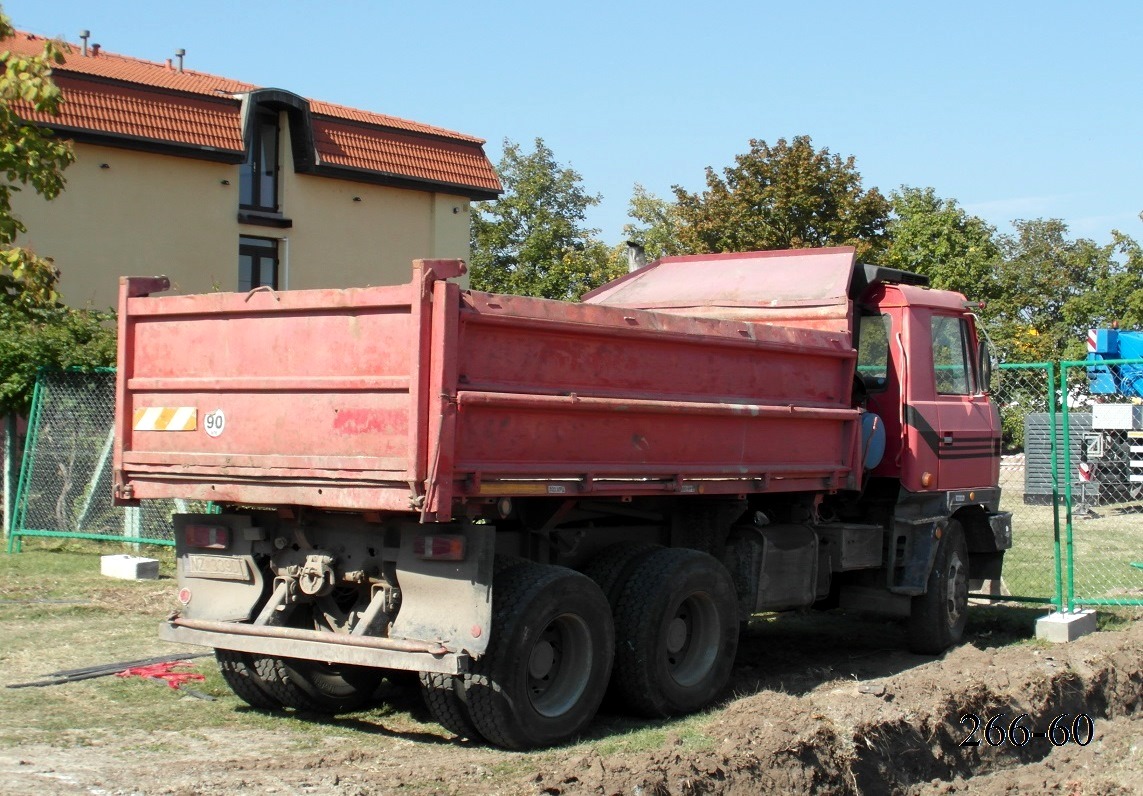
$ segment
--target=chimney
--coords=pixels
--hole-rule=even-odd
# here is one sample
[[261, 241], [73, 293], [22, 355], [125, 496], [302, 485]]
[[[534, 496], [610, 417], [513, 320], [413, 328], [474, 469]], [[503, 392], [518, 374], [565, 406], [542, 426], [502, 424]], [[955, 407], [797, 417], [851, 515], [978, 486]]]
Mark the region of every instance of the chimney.
[[88, 57], [88, 40], [90, 36], [90, 30], [85, 29], [80, 32], [80, 37], [83, 42], [83, 48], [82, 53], [84, 57]]
[[173, 70], [172, 59], [167, 58], [169, 59], [166, 59], [166, 67], [168, 71], [172, 71]]
[[186, 53], [185, 49], [181, 48], [176, 50], [175, 55], [178, 60], [178, 65], [177, 70], [180, 74], [184, 71], [184, 57]]
[[92, 57], [98, 57], [101, 49], [101, 45], [97, 43], [91, 45], [91, 53]]
[[628, 272], [630, 273], [638, 270], [647, 265], [645, 250], [643, 246], [635, 242], [630, 241], [626, 243], [627, 248]]

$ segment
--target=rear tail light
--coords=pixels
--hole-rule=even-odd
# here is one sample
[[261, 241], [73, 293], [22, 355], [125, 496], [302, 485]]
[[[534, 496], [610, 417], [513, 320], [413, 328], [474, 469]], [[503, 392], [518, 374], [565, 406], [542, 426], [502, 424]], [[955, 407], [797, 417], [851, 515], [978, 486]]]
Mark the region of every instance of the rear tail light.
[[224, 526], [200, 525], [188, 525], [183, 528], [185, 546], [206, 549], [224, 549], [229, 546], [230, 532], [228, 528]]
[[413, 542], [413, 551], [415, 555], [424, 560], [453, 561], [460, 561], [465, 559], [465, 537], [461, 535], [416, 536]]

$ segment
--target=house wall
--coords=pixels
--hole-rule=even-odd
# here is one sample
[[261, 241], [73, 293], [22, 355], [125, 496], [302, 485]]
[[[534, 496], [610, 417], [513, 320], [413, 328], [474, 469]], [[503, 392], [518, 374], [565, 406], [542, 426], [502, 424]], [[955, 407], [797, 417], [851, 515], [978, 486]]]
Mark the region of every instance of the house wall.
[[17, 242], [34, 249], [39, 255], [53, 258], [61, 273], [60, 290], [65, 301], [72, 306], [105, 309], [116, 305], [119, 275], [168, 275], [179, 292], [210, 291], [214, 280], [228, 280], [237, 265], [236, 209], [237, 191], [236, 166], [100, 146], [76, 144], [76, 161], [65, 172], [67, 187], [56, 199], [48, 203], [26, 187], [13, 201], [14, 212], [29, 229]]
[[413, 258], [469, 258], [470, 201], [465, 197], [396, 188], [294, 173], [288, 127], [282, 118], [280, 202], [283, 215], [294, 223], [288, 229], [237, 223], [240, 166], [77, 142], [75, 163], [66, 170], [67, 189], [49, 203], [27, 189], [15, 196], [14, 211], [30, 230], [17, 242], [53, 259], [61, 272], [60, 290], [66, 304], [104, 309], [115, 305], [119, 275], [168, 275], [174, 291], [186, 293], [237, 289], [239, 235], [279, 238], [281, 288], [348, 287], [407, 282]]

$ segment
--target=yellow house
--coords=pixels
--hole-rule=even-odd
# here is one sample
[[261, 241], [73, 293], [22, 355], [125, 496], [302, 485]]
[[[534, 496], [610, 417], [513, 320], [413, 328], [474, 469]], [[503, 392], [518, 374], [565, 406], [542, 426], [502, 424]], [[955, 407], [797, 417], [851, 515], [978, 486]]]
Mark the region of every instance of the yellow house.
[[[119, 275], [167, 275], [178, 292], [245, 291], [264, 284], [279, 289], [362, 286], [405, 282], [413, 258], [469, 258], [470, 201], [496, 198], [502, 189], [481, 139], [411, 121], [304, 98], [283, 89], [261, 87], [182, 68], [182, 63], [156, 63], [106, 52], [86, 44], [73, 49], [52, 74], [65, 99], [59, 116], [29, 114], [31, 120], [74, 142], [76, 162], [66, 170], [67, 189], [50, 203], [28, 190], [16, 195], [13, 209], [29, 230], [19, 243], [53, 259], [61, 274], [60, 290], [67, 304], [105, 309], [114, 305]], [[19, 31], [0, 48], [25, 54], [41, 52], [45, 39]]]

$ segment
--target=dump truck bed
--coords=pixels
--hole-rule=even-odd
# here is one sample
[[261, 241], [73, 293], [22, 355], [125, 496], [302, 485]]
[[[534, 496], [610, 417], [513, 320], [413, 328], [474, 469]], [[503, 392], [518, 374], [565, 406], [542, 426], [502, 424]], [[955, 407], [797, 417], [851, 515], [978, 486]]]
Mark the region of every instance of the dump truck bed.
[[250, 505], [307, 506], [360, 511], [417, 511], [425, 521], [450, 519], [458, 500], [530, 495], [609, 495], [719, 493], [855, 487], [860, 479], [858, 412], [849, 405], [855, 358], [849, 332], [464, 291], [441, 278], [454, 273], [446, 261], [417, 261], [410, 284], [390, 287], [176, 296], [147, 295], [163, 287], [157, 279], [122, 281], [115, 463], [117, 499], [184, 498]]

